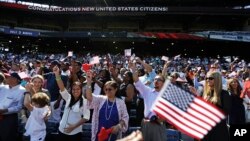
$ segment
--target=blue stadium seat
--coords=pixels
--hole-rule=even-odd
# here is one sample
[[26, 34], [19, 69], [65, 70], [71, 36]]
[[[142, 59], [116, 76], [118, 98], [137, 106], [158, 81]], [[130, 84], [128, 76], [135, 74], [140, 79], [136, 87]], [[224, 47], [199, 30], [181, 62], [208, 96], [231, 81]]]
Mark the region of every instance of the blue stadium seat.
[[167, 141], [181, 141], [182, 138], [181, 133], [182, 132], [172, 129], [166, 129]]
[[82, 137], [82, 141], [91, 141], [91, 130], [92, 124], [90, 123], [86, 123], [84, 124], [83, 125], [83, 130]]

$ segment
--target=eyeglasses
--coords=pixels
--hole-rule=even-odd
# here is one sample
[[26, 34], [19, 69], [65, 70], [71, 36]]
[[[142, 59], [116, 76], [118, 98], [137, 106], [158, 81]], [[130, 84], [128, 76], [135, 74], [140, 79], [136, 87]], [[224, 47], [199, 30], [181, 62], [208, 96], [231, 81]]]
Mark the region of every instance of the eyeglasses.
[[214, 80], [214, 78], [212, 77], [206, 77], [206, 80]]
[[165, 81], [159, 78], [155, 78], [154, 81], [158, 81], [156, 82], [163, 81], [161, 82]]
[[112, 91], [114, 89], [108, 88], [106, 88], [105, 91]]

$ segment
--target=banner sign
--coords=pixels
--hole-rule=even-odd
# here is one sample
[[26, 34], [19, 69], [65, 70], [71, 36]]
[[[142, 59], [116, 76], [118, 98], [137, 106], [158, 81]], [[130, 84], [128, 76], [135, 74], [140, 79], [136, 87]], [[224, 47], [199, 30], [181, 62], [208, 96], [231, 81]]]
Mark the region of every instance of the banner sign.
[[233, 41], [237, 41], [250, 42], [250, 33], [246, 33], [230, 32], [210, 32], [209, 34], [209, 38], [212, 39], [227, 40]]
[[28, 9], [31, 10], [39, 11], [52, 12], [164, 12], [168, 11], [168, 8], [166, 7], [50, 7], [46, 8], [48, 7], [29, 6], [28, 5]]
[[166, 12], [168, 11], [168, 7], [121, 7], [100, 7], [96, 6], [88, 7], [68, 7], [50, 6], [42, 6], [26, 5], [18, 3], [12, 3], [0, 2], [0, 6], [10, 8], [17, 9], [30, 10], [34, 11], [51, 12], [87, 12], [85, 13], [92, 12]]
[[26, 36], [31, 36], [36, 37], [40, 35], [40, 32], [34, 31], [30, 31], [24, 30], [14, 29], [4, 28], [4, 33], [9, 34], [17, 35]]

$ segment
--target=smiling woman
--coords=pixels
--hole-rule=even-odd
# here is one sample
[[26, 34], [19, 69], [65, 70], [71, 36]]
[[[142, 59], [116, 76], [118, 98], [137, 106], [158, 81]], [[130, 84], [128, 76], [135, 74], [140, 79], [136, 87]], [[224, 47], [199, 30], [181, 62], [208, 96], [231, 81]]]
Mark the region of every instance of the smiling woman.
[[41, 92], [45, 93], [50, 97], [49, 91], [48, 90], [43, 88], [44, 80], [43, 76], [39, 75], [36, 75], [32, 77], [31, 81], [33, 88], [32, 86], [32, 91], [30, 91], [34, 93]]
[[59, 136], [60, 140], [69, 141], [80, 141], [82, 136], [82, 124], [89, 120], [90, 116], [90, 112], [87, 108], [87, 100], [83, 97], [82, 92], [82, 85], [79, 81], [74, 82], [71, 88], [71, 93], [68, 93], [68, 92], [65, 88], [63, 83], [61, 79], [60, 72], [59, 68], [56, 66], [52, 69], [55, 74], [57, 83], [60, 89], [60, 93], [62, 97], [66, 102], [66, 103], [63, 116], [59, 126]]
[[98, 135], [103, 133], [102, 132], [103, 128], [111, 130], [111, 134], [109, 135], [108, 136], [108, 140], [113, 141], [122, 137], [122, 131], [123, 133], [127, 130], [128, 126], [128, 122], [129, 118], [127, 110], [125, 103], [122, 99], [116, 97], [118, 93], [118, 84], [114, 81], [109, 81], [105, 83], [104, 87], [104, 91], [105, 95], [92, 95], [91, 85], [92, 81], [92, 73], [88, 71], [87, 76], [87, 84], [86, 95], [88, 102], [88, 106], [90, 109], [94, 109], [92, 120], [92, 139], [90, 140], [95, 141], [100, 140]]

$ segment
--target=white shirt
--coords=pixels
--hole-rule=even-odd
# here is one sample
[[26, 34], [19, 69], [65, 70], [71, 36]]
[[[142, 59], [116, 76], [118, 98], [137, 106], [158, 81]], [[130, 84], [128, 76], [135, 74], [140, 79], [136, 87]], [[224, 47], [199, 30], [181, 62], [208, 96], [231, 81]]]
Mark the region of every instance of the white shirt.
[[72, 132], [68, 133], [64, 132], [64, 127], [65, 129], [68, 125], [68, 123], [71, 124], [75, 124], [81, 120], [79, 119], [85, 118], [83, 119], [89, 120], [90, 116], [90, 112], [88, 108], [87, 110], [87, 101], [83, 96], [83, 104], [80, 108], [80, 101], [79, 101], [72, 106], [72, 108], [69, 108], [70, 100], [71, 100], [71, 96], [66, 89], [64, 91], [60, 92], [60, 93], [62, 97], [66, 102], [66, 103], [63, 116], [59, 126], [59, 131], [67, 135], [74, 135], [80, 132], [82, 132], [82, 125], [75, 128]]
[[27, 136], [31, 136], [32, 139], [37, 141], [41, 138], [44, 139], [46, 135], [46, 127], [45, 123], [44, 118], [47, 114], [49, 110], [49, 108], [50, 107], [46, 106], [42, 108], [39, 108], [33, 107], [33, 110], [32, 110], [30, 115], [25, 126], [26, 131], [24, 135]]
[[[3, 83], [1, 84], [0, 85], [0, 106], [2, 102], [1, 102], [5, 96], [6, 95], [5, 91], [8, 89], [8, 85], [4, 85]], [[1, 106], [0, 108], [1, 110]]]
[[138, 81], [134, 84], [136, 88], [140, 93], [140, 94], [144, 100], [144, 116], [150, 118], [151, 114], [149, 117], [151, 107], [156, 99], [159, 93], [160, 92], [154, 91], [156, 90], [145, 85], [140, 81]]
[[63, 72], [65, 71], [61, 71], [61, 75], [70, 76], [71, 73], [70, 70], [66, 70], [68, 71]]
[[24, 92], [26, 91], [25, 88], [20, 85], [18, 85], [11, 88], [7, 88], [6, 90], [4, 90], [5, 95], [3, 99], [0, 99], [0, 108], [4, 109], [8, 109], [8, 112], [4, 114], [18, 113], [21, 109], [22, 109], [24, 97]]

